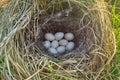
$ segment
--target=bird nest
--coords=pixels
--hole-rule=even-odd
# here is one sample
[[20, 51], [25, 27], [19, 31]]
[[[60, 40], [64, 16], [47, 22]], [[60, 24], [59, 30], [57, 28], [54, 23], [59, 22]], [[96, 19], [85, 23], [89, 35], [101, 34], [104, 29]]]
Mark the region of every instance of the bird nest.
[[[7, 43], [2, 42], [2, 41], [0, 42], [4, 44], [1, 46], [7, 46], [2, 49], [4, 51], [9, 48], [11, 54], [8, 55], [8, 59], [10, 62], [9, 64], [14, 67], [10, 69], [10, 78], [19, 79], [23, 80], [24, 79], [28, 80], [30, 79], [35, 80], [40, 79], [51, 80], [55, 79], [55, 80], [59, 79], [63, 80], [66, 76], [66, 79], [70, 79], [74, 80], [81, 79], [85, 80], [90, 79], [97, 79], [101, 77], [99, 76], [105, 76], [100, 73], [103, 71], [105, 66], [110, 63], [115, 53], [115, 45], [114, 34], [112, 31], [111, 25], [108, 14], [105, 12], [107, 12], [106, 7], [104, 2], [98, 2], [100, 1], [93, 2], [81, 1], [73, 0], [53, 2], [56, 0], [51, 0], [49, 5], [54, 6], [51, 8], [46, 4], [48, 0], [43, 1], [39, 1], [35, 0], [37, 1], [33, 1], [27, 2], [26, 0], [26, 4], [27, 6], [29, 2], [29, 6], [25, 7], [25, 6], [22, 2], [19, 4], [24, 5], [20, 8], [22, 9], [26, 8], [27, 10], [20, 14], [24, 14], [19, 18], [21, 19], [10, 17], [13, 21], [9, 22], [14, 24], [11, 28], [12, 33], [8, 31], [8, 38], [4, 39]], [[73, 41], [75, 42], [75, 48], [71, 51], [58, 56], [50, 55], [43, 46], [42, 43], [45, 39], [44, 37], [45, 33], [49, 33], [48, 32], [52, 33], [61, 32], [65, 32], [63, 33], [69, 32], [73, 33], [75, 37]], [[15, 14], [19, 12], [19, 9], [18, 11], [10, 14]], [[13, 0], [11, 3], [12, 4], [17, 2]], [[34, 5], [30, 4], [30, 2], [31, 2], [36, 5]], [[61, 5], [66, 7], [62, 7], [62, 11], [61, 9]], [[69, 7], [65, 6], [69, 4]], [[11, 7], [8, 9], [12, 9], [12, 5]], [[7, 20], [5, 16], [3, 18]], [[10, 48], [13, 47], [13, 49]]]

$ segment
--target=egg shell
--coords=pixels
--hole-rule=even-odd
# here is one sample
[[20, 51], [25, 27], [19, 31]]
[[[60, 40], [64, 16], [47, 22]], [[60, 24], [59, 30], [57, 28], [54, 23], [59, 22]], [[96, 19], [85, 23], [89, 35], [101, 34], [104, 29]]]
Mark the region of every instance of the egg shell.
[[55, 39], [58, 40], [62, 39], [64, 37], [64, 33], [62, 32], [57, 32], [55, 35]]
[[60, 53], [64, 53], [65, 51], [65, 46], [60, 46], [57, 48], [57, 52]]
[[50, 53], [55, 55], [56, 54], [58, 53], [56, 49], [51, 47], [48, 49], [48, 53], [49, 51]]
[[51, 41], [55, 40], [55, 36], [51, 33], [46, 33], [45, 35], [45, 39]]
[[66, 46], [68, 43], [68, 41], [64, 39], [63, 39], [59, 41], [59, 45], [64, 46]]
[[73, 33], [66, 33], [65, 35], [65, 39], [68, 40], [73, 40], [74, 38], [74, 37]]
[[43, 45], [45, 48], [49, 48], [51, 45], [50, 41], [45, 41], [44, 40]]
[[66, 50], [69, 51], [73, 50], [75, 46], [75, 43], [73, 42], [69, 42], [66, 46]]
[[59, 44], [57, 40], [53, 40], [55, 41], [52, 41], [51, 45], [53, 48], [57, 48], [59, 45]]

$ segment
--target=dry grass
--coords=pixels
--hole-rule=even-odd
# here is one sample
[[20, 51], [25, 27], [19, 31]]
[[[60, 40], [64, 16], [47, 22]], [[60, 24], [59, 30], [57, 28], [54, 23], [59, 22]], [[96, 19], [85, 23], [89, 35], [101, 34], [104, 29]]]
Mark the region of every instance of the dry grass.
[[10, 0], [0, 0], [0, 7], [2, 7], [10, 2]]
[[[0, 22], [0, 61], [5, 63], [0, 63], [0, 79], [3, 80], [7, 80], [5, 79], [12, 80], [10, 79], [19, 80], [99, 80], [104, 79], [105, 75], [100, 73], [104, 70], [104, 69], [106, 65], [109, 65], [114, 56], [116, 52], [116, 42], [114, 34], [112, 30], [111, 24], [105, 2], [102, 0], [98, 1], [94, 0], [60, 0], [62, 1], [56, 0], [11, 0], [10, 4], [8, 5], [1, 11], [0, 16], [1, 17]], [[73, 11], [72, 18], [76, 18], [80, 20], [79, 24], [78, 29], [79, 32], [76, 32], [75, 35], [81, 35], [78, 33], [84, 30], [84, 29], [87, 30], [85, 34], [86, 42], [85, 40], [85, 45], [81, 46], [82, 47], [86, 46], [85, 49], [88, 49], [87, 53], [82, 52], [79, 47], [80, 47], [80, 43], [77, 47], [78, 51], [72, 52], [68, 54], [76, 54], [80, 56], [76, 56], [65, 58], [61, 60], [56, 59], [43, 54], [43, 51], [38, 47], [40, 46], [34, 46], [35, 42], [42, 38], [37, 38], [39, 34], [40, 37], [44, 34], [40, 34], [39, 28], [42, 28], [40, 27], [35, 27], [40, 25], [39, 20], [40, 19], [42, 18], [40, 16], [46, 17], [43, 15], [48, 15], [53, 17], [56, 12], [75, 6], [79, 9], [75, 11]], [[79, 42], [80, 38], [78, 37], [79, 38], [76, 43]], [[28, 35], [28, 37], [26, 40], [26, 35]], [[89, 29], [90, 33], [87, 33]], [[29, 24], [31, 27], [32, 28], [29, 28]], [[31, 25], [30, 24], [31, 22], [33, 24]], [[53, 23], [54, 19], [52, 19]], [[89, 41], [93, 41], [92, 43]], [[67, 56], [69, 55], [64, 55]]]

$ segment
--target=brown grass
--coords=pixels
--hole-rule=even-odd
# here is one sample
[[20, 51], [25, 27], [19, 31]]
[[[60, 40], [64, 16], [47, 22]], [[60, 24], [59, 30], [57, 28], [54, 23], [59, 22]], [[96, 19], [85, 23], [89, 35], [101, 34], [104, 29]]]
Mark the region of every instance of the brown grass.
[[[99, 80], [104, 79], [104, 74], [100, 74], [104, 69], [106, 65], [109, 65], [114, 56], [116, 52], [116, 43], [114, 34], [112, 30], [111, 23], [109, 19], [109, 13], [106, 6], [105, 2], [102, 0], [98, 1], [90, 0], [83, 0], [85, 1], [77, 0], [63, 0], [59, 1], [55, 0], [20, 0], [12, 0], [10, 3], [4, 10], [0, 15], [1, 19], [0, 19], [2, 24], [0, 24], [1, 28], [0, 34], [0, 57], [4, 63], [2, 63], [3, 70], [1, 71], [0, 72], [0, 79], [5, 80], [5, 79], [26, 80]], [[55, 32], [59, 31], [67, 32], [69, 31], [74, 33], [76, 38], [75, 39], [76, 47], [74, 51], [61, 55], [56, 58], [52, 56], [47, 55], [47, 51], [46, 53], [40, 44], [42, 40], [44, 40], [43, 36], [47, 32]], [[65, 16], [65, 11], [63, 10], [69, 9], [73, 8], [72, 12], [70, 12], [69, 16]], [[63, 15], [59, 17], [53, 17], [55, 16], [57, 12], [61, 12], [62, 10]]]
[[9, 3], [11, 1], [9, 0], [0, 0], [0, 7], [1, 7]]

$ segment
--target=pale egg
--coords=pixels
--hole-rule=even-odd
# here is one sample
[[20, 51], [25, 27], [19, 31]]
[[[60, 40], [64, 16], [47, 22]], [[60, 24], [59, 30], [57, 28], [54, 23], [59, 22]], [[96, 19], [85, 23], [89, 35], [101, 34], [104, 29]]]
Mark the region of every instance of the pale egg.
[[46, 33], [45, 35], [45, 39], [51, 41], [52, 41], [56, 38], [55, 37], [52, 33]]
[[51, 45], [53, 48], [57, 48], [59, 45], [59, 44], [57, 40], [53, 40], [55, 41], [52, 41]]
[[56, 49], [51, 47], [51, 48], [48, 49], [48, 50], [51, 54], [55, 54], [54, 55], [58, 53]]
[[75, 43], [73, 42], [69, 42], [66, 46], [66, 50], [69, 51], [73, 50], [75, 46]]
[[62, 39], [64, 37], [64, 33], [62, 32], [57, 32], [55, 35], [55, 39], [58, 40]]
[[60, 53], [64, 53], [65, 51], [65, 46], [60, 46], [57, 48], [57, 52]]
[[43, 45], [45, 48], [49, 48], [51, 45], [50, 41], [45, 41], [44, 40]]
[[64, 46], [66, 46], [68, 43], [68, 41], [64, 39], [63, 39], [59, 41], [59, 45]]
[[66, 33], [65, 35], [65, 39], [68, 40], [73, 40], [74, 39], [74, 35], [71, 33]]

